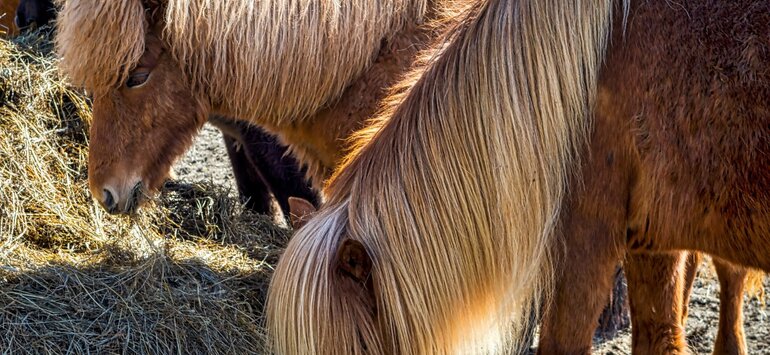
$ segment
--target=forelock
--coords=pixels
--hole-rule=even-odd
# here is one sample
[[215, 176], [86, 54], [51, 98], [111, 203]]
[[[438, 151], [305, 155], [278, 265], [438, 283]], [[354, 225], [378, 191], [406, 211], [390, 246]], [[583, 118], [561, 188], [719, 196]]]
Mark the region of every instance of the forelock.
[[135, 66], [144, 52], [147, 26], [144, 7], [141, 0], [68, 0], [63, 3], [57, 23], [56, 48], [60, 60], [59, 67], [70, 80], [73, 85], [85, 87], [95, 95], [117, 85], [126, 79], [130, 70]]

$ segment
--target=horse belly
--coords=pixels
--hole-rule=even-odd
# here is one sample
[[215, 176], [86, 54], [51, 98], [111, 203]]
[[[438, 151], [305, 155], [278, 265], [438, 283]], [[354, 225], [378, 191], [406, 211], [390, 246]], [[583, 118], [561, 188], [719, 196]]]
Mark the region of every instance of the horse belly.
[[672, 6], [665, 2], [645, 2], [633, 5], [625, 32], [617, 25], [601, 81], [601, 91], [611, 96], [598, 110], [610, 111], [616, 126], [627, 126], [630, 131], [633, 168], [629, 206], [629, 247], [650, 250], [697, 249], [739, 263], [770, 270], [770, 4], [766, 1], [745, 1], [725, 2], [703, 0]]

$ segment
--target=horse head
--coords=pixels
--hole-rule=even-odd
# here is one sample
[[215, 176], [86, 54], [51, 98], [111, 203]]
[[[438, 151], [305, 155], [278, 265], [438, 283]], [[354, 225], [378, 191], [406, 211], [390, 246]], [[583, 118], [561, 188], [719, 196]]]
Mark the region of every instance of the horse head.
[[[156, 16], [161, 12], [147, 1], [133, 0], [129, 1], [89, 2], [72, 0], [66, 2], [62, 10], [57, 44], [65, 73], [93, 94], [93, 119], [90, 131], [90, 148], [88, 166], [89, 187], [93, 195], [109, 213], [132, 213], [146, 197], [157, 191], [168, 176], [173, 162], [189, 148], [193, 139], [206, 120], [208, 112], [207, 101], [195, 95], [188, 78], [169, 52], [162, 38], [162, 20]], [[102, 17], [99, 24], [89, 24], [94, 15]], [[82, 38], [90, 34], [94, 38]], [[100, 52], [97, 57], [93, 52]]]

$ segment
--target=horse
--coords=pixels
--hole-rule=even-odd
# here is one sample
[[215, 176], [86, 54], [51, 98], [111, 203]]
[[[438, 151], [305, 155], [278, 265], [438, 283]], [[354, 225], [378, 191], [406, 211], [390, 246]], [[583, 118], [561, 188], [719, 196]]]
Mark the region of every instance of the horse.
[[[318, 194], [308, 184], [296, 161], [286, 154], [286, 147], [277, 142], [276, 138], [257, 127], [248, 125], [221, 117], [212, 117], [208, 120], [223, 132], [224, 141], [233, 170], [239, 195], [245, 207], [257, 213], [268, 214], [272, 212], [272, 193], [285, 216], [289, 216], [288, 197], [293, 196], [304, 199], [317, 206], [319, 202]], [[16, 29], [29, 30], [48, 25], [56, 19], [57, 9], [52, 0], [23, 0], [7, 2], [2, 5], [14, 7], [14, 12], [9, 12], [11, 18], [15, 19]]]
[[[770, 37], [770, 8], [766, 2], [749, 0], [730, 2], [700, 0], [674, 5], [664, 2], [633, 2], [628, 18], [615, 15], [613, 36], [601, 75], [590, 143], [582, 155], [581, 180], [573, 179], [556, 238], [562, 247], [553, 297], [543, 320], [539, 350], [541, 354], [590, 353], [593, 321], [603, 306], [602, 300], [610, 289], [615, 265], [624, 258], [632, 320], [632, 350], [636, 353], [685, 353], [684, 324], [686, 299], [691, 283], [687, 249], [714, 255], [721, 285], [720, 329], [715, 353], [746, 353], [741, 326], [740, 309], [745, 270], [730, 263], [770, 271], [770, 109], [765, 98], [770, 97], [769, 45], [766, 39]], [[722, 324], [733, 323], [740, 328], [724, 328]]]
[[392, 104], [358, 138], [353, 149], [326, 187], [326, 203], [291, 239], [276, 268], [268, 294], [268, 328], [276, 353], [288, 354], [501, 352], [515, 344], [537, 294], [549, 289], [551, 239], [569, 176], [588, 131], [586, 116], [593, 101], [603, 51], [611, 25], [612, 2], [573, 3], [500, 1], [478, 2], [432, 61], [391, 97]]
[[319, 187], [341, 156], [346, 137], [363, 126], [366, 118], [374, 112], [388, 82], [402, 73], [435, 30], [431, 23], [443, 10], [442, 1], [410, 0], [369, 1], [361, 4], [305, 0], [248, 2], [244, 1], [182, 0], [122, 0], [96, 3], [82, 0], [71, 0], [64, 3], [60, 16], [56, 45], [61, 58], [60, 67], [75, 85], [82, 86], [94, 95], [93, 120], [89, 158], [89, 186], [94, 197], [109, 210], [124, 213], [134, 211], [144, 196], [154, 193], [168, 174], [172, 162], [185, 151], [207, 116], [212, 113], [242, 119], [261, 126], [285, 142], [307, 171], [315, 187]]

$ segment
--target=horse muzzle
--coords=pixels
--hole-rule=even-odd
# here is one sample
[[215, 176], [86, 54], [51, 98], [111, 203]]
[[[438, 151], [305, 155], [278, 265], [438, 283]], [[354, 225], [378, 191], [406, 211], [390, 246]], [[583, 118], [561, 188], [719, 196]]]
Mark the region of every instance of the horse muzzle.
[[101, 190], [100, 194], [94, 194], [94, 197], [109, 214], [131, 214], [135, 213], [138, 207], [145, 197], [144, 186], [142, 180], [131, 184], [124, 185], [127, 187], [122, 189], [110, 186], [104, 186]]

